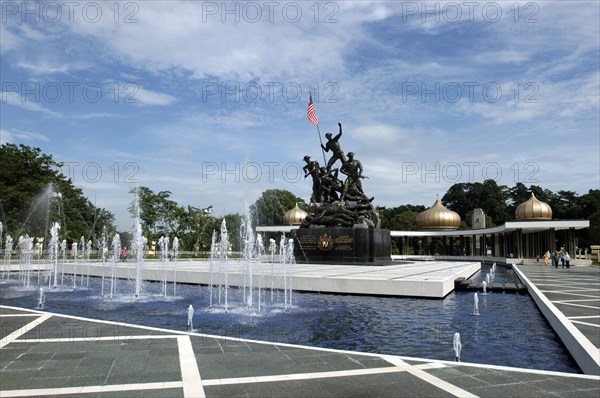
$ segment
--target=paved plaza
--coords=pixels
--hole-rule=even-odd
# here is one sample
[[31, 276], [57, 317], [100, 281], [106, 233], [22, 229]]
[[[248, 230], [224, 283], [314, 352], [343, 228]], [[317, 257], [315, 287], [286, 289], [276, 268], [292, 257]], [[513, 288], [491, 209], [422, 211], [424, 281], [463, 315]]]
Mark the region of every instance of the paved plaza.
[[520, 278], [528, 287], [529, 292], [539, 308], [585, 373], [600, 375], [600, 267], [586, 267], [554, 268], [550, 266], [536, 265], [525, 266], [516, 266], [515, 270]]
[[318, 396], [323, 397], [376, 396], [468, 397], [523, 396], [559, 396], [596, 397], [600, 392], [599, 377], [468, 364], [372, 354], [366, 354], [185, 333], [0, 306], [2, 338], [0, 354], [0, 397], [39, 396], [210, 397]]
[[[189, 333], [61, 315], [14, 307], [0, 306], [0, 397], [34, 396], [155, 397], [396, 397], [595, 397], [600, 396], [600, 377], [595, 376], [442, 361], [335, 350]], [[566, 319], [578, 328], [598, 347], [598, 326], [599, 268], [553, 270], [532, 266], [520, 266], [519, 271], [527, 275], [530, 282], [553, 302]]]
[[[155, 397], [302, 397], [401, 396], [448, 397], [596, 397], [600, 395], [600, 377], [584, 375], [353, 352], [190, 333], [61, 315], [21, 308], [0, 306], [0, 397], [46, 396]], [[592, 359], [600, 360], [600, 269], [596, 267], [573, 267], [567, 270], [534, 265], [514, 267], [536, 303], [582, 368], [570, 340], [576, 341]], [[433, 273], [445, 274], [448, 266], [433, 268], [424, 262], [419, 273], [414, 265], [403, 271], [406, 278]], [[322, 272], [338, 275], [362, 275], [364, 270], [353, 267], [342, 269], [335, 266]], [[380, 274], [386, 268], [374, 267], [371, 271]], [[455, 264], [460, 270], [465, 264]]]

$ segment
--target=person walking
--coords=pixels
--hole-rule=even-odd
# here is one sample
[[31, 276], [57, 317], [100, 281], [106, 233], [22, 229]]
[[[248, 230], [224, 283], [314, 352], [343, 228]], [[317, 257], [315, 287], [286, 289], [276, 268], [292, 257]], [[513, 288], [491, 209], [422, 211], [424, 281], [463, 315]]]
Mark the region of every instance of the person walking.
[[567, 269], [570, 269], [570, 257], [568, 252], [565, 252], [564, 259], [565, 257], [565, 264]]
[[127, 248], [125, 246], [122, 248], [121, 255], [121, 260], [122, 262], [126, 262], [127, 260]]
[[544, 265], [546, 266], [548, 265], [549, 257], [549, 253], [550, 252], [546, 251], [543, 256]]
[[561, 268], [565, 269], [565, 255], [563, 252], [560, 256]]

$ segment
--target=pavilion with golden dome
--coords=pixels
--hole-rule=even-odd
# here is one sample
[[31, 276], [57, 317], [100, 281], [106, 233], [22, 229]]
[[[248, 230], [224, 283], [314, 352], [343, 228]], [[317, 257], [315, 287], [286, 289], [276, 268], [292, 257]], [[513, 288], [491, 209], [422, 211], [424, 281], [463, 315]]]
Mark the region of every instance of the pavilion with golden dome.
[[304, 219], [308, 216], [308, 213], [300, 208], [297, 202], [294, 207], [286, 212], [285, 213], [283, 219], [285, 225], [300, 225]]
[[[485, 228], [485, 216], [480, 208], [475, 210], [472, 225], [480, 227], [471, 229], [460, 229], [462, 221], [459, 215], [445, 207], [438, 198], [432, 206], [418, 215], [416, 221], [419, 231], [390, 231], [391, 237], [401, 256], [408, 257], [412, 255], [431, 256], [437, 259], [451, 259], [455, 257], [489, 257], [511, 259], [534, 259], [538, 256], [542, 257], [544, 252], [565, 249], [574, 259], [577, 246], [575, 230], [589, 227], [589, 220], [560, 220], [552, 218], [552, 209], [548, 204], [536, 198], [533, 192], [530, 198], [515, 209], [515, 221], [507, 221], [502, 225]], [[281, 226], [258, 226], [256, 232], [281, 232], [288, 233], [293, 229], [297, 229], [307, 214], [296, 205], [286, 212]]]
[[[448, 209], [437, 199], [433, 206], [416, 216], [418, 231], [391, 231], [391, 236], [397, 240], [397, 246], [402, 254], [417, 254], [447, 257], [456, 256], [485, 256], [511, 258], [531, 258], [542, 257], [544, 252], [563, 249], [575, 255], [576, 248], [575, 229], [589, 228], [589, 220], [560, 220], [552, 219], [552, 210], [548, 204], [537, 199], [533, 192], [530, 198], [515, 209], [515, 221], [506, 221], [503, 225], [485, 228], [485, 221], [482, 228], [460, 230], [461, 220], [458, 214]], [[480, 211], [480, 217], [485, 218], [481, 209], [474, 209]], [[473, 225], [483, 225], [474, 220]]]

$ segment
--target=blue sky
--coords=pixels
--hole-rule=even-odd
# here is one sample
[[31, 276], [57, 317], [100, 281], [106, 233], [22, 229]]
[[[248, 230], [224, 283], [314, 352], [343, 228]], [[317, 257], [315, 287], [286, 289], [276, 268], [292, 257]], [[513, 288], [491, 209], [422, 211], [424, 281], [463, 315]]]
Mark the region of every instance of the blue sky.
[[359, 1], [190, 2], [164, 1], [43, 3], [2, 1], [0, 33], [1, 103], [0, 141], [38, 146], [66, 165], [62, 171], [94, 201], [116, 214], [118, 227], [128, 228], [129, 189], [139, 184], [156, 191], [169, 190], [178, 203], [202, 207], [213, 205], [215, 216], [243, 211], [244, 201], [254, 202], [265, 189], [284, 188], [308, 200], [312, 184], [300, 175], [304, 154], [323, 162], [316, 130], [306, 119], [309, 90], [313, 94], [322, 134], [337, 131], [337, 122], [343, 122], [342, 149], [354, 152], [364, 167], [364, 189], [377, 205], [431, 204], [455, 182], [475, 182], [490, 178], [511, 187], [518, 181], [557, 191], [563, 189], [583, 193], [600, 187], [599, 62], [600, 53], [599, 8], [598, 1], [568, 2], [551, 1], [441, 2]]

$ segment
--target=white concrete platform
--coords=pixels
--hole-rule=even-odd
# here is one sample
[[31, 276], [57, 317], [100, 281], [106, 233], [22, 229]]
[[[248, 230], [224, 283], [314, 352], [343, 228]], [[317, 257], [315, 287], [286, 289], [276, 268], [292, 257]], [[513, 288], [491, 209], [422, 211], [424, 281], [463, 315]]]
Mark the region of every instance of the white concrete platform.
[[[257, 286], [261, 277], [263, 286], [271, 286], [271, 280], [275, 287], [283, 288], [284, 279], [283, 274], [291, 278], [293, 290], [350, 294], [381, 295], [433, 298], [443, 298], [454, 290], [454, 281], [460, 277], [468, 278], [479, 270], [482, 265], [478, 262], [462, 262], [424, 261], [411, 263], [401, 263], [385, 266], [360, 266], [313, 264], [286, 264], [284, 268], [277, 263], [252, 263], [253, 285]], [[202, 284], [211, 284], [210, 261], [187, 261], [183, 260], [176, 263], [176, 279], [179, 283]], [[247, 263], [230, 259], [221, 269], [223, 273], [227, 271], [228, 283], [231, 287], [244, 285], [244, 277], [247, 273]], [[162, 280], [164, 272], [159, 261], [144, 261], [143, 266], [143, 280]], [[135, 263], [118, 263], [115, 269], [115, 275], [120, 278], [132, 278], [135, 271]], [[89, 274], [97, 276], [110, 276], [110, 262], [103, 267], [100, 263], [90, 263]], [[64, 273], [72, 273], [75, 265], [77, 274], [87, 274], [88, 263], [66, 263], [64, 267]], [[223, 263], [215, 262], [213, 266], [212, 283], [217, 284], [219, 280], [219, 268]], [[173, 262], [167, 262], [167, 279], [172, 282], [175, 272]], [[59, 273], [64, 265], [59, 263]]]

